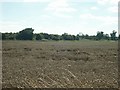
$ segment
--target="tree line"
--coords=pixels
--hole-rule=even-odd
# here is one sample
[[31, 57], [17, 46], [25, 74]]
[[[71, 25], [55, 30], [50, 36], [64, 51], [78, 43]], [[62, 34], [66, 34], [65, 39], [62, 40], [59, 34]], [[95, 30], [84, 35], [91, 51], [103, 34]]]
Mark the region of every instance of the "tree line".
[[34, 29], [30, 28], [26, 28], [22, 30], [17, 33], [4, 33], [0, 34], [1, 36], [2, 34], [2, 38], [0, 39], [5, 40], [57, 40], [55, 41], [62, 40], [79, 40], [83, 39], [96, 40], [116, 40], [120, 39], [120, 34], [118, 37], [116, 36], [117, 32], [114, 30], [109, 34], [104, 34], [104, 32], [102, 31], [98, 31], [96, 35], [91, 35], [91, 36], [87, 34], [83, 35], [85, 34], [80, 33], [76, 35], [72, 35], [67, 33], [65, 33], [61, 35], [55, 34], [41, 33], [33, 33], [34, 31]]

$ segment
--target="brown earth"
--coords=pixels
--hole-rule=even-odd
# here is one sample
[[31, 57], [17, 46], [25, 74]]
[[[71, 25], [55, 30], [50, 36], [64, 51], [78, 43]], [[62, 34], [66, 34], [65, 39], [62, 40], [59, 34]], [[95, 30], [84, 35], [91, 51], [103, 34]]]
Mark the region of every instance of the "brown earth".
[[117, 88], [118, 86], [117, 79], [118, 81], [118, 49], [117, 45], [118, 46], [117, 42], [113, 41], [50, 41], [46, 42], [34, 41], [3, 41], [2, 46], [3, 44], [2, 53], [2, 66], [3, 64], [2, 73], [2, 84], [3, 88], [15, 87], [20, 88], [67, 88], [99, 88], [97, 87], [104, 88]]

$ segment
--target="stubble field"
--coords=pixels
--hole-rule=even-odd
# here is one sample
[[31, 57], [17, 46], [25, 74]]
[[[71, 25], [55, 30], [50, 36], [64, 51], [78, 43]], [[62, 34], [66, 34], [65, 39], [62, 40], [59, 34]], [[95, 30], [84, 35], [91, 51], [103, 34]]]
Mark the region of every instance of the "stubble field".
[[2, 44], [2, 66], [3, 64], [2, 71], [2, 87], [5, 88], [11, 88], [15, 87], [20, 88], [93, 88], [91, 87], [96, 88], [98, 87], [103, 88], [117, 88], [118, 86], [118, 82], [117, 84], [118, 78], [118, 46], [117, 42], [113, 41], [49, 41], [45, 42], [37, 41], [3, 41]]

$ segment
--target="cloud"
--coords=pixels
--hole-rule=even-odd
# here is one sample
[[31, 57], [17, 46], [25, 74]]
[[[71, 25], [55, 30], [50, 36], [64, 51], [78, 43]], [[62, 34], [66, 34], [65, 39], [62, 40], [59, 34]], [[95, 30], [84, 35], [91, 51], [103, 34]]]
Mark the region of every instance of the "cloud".
[[111, 0], [109, 1], [111, 4], [115, 4], [118, 5], [118, 3], [120, 0]]
[[83, 3], [87, 3], [96, 2], [96, 0], [68, 0], [72, 2]]
[[67, 0], [55, 0], [49, 3], [47, 8], [45, 8], [46, 11], [50, 11], [60, 13], [66, 13], [75, 12], [76, 10], [77, 9], [73, 8], [69, 5]]
[[43, 14], [42, 16], [41, 14], [41, 18], [47, 18], [47, 19], [51, 17], [51, 16]]
[[21, 2], [21, 0], [0, 0], [0, 2]]
[[26, 22], [22, 21], [17, 22], [13, 21], [1, 21], [0, 24], [0, 32], [18, 32], [24, 29], [25, 28], [27, 28], [27, 25], [22, 24]]
[[73, 16], [64, 14], [58, 13], [53, 13], [53, 15], [58, 17], [67, 19], [72, 18], [72, 17]]
[[[32, 28], [30, 27], [32, 26], [33, 30], [34, 28], [34, 33], [47, 32], [45, 33], [56, 34], [62, 34], [66, 32], [67, 33], [71, 34], [75, 34], [75, 35], [79, 33], [80, 32], [84, 33], [85, 34], [95, 34], [97, 32], [95, 28], [92, 28], [86, 27], [82, 25], [81, 26], [79, 22], [79, 24], [71, 25], [69, 27], [67, 26], [57, 25], [53, 26], [49, 25], [40, 25], [36, 26], [38, 25], [27, 25], [25, 21], [16, 22], [6, 21], [8, 22], [3, 21], [5, 22], [0, 22], [1, 27], [0, 25], [0, 27], [1, 31], [0, 32], [14, 32], [18, 32], [28, 27]], [[19, 24], [22, 23], [24, 24]]]
[[[111, 33], [112, 30], [118, 30], [118, 17], [112, 16], [101, 16], [95, 15], [88, 13], [86, 14], [84, 14], [80, 15], [80, 19], [82, 22], [86, 22], [87, 23], [83, 26], [86, 27], [85, 30], [89, 30], [88, 31], [90, 34], [92, 30], [94, 32], [96, 31], [96, 32], [100, 30], [104, 31], [106, 33]], [[91, 29], [93, 28], [94, 30]]]
[[113, 13], [118, 13], [118, 7], [116, 6], [111, 6], [113, 7], [109, 7], [108, 10], [109, 11]]
[[108, 3], [109, 0], [97, 0], [97, 3], [100, 4], [104, 5], [104, 4]]
[[23, 0], [23, 2], [50, 2], [52, 0]]
[[113, 25], [111, 24], [116, 25], [117, 25], [118, 21], [118, 18], [117, 17], [109, 16], [98, 16], [88, 13], [89, 14], [84, 14], [80, 15], [80, 18], [86, 20], [90, 21], [88, 20], [97, 21], [99, 22], [100, 21], [103, 23], [101, 24], [108, 25]]
[[[37, 2], [41, 0], [39, 0], [23, 0], [23, 2]], [[44, 0], [42, 0], [42, 1], [43, 1]]]
[[89, 8], [92, 10], [98, 10], [98, 7], [94, 7], [96, 6]]
[[[85, 27], [81, 25], [72, 25], [68, 27], [66, 26], [50, 26], [46, 27], [44, 26], [40, 28], [41, 27], [36, 27], [35, 30], [36, 33], [45, 32], [52, 34], [64, 34], [62, 33], [74, 34], [75, 35], [80, 33], [81, 32], [84, 34], [95, 35], [97, 31], [96, 32], [96, 28], [93, 28]], [[39, 30], [40, 30], [40, 31], [39, 32]]]
[[49, 2], [53, 0], [51, 0], [0, 0], [0, 2]]
[[[52, 1], [49, 3], [48, 2], [48, 6], [45, 8], [45, 12], [46, 10], [49, 14], [50, 13], [56, 17], [57, 15], [57, 17], [66, 18], [71, 18], [72, 16], [71, 15], [72, 13], [78, 11], [76, 9], [69, 5], [71, 4], [68, 3], [71, 3], [67, 1], [69, 0], [54, 0]], [[68, 16], [68, 14], [69, 14], [69, 15]]]
[[[20, 26], [16, 23], [14, 22], [0, 22], [0, 26], [1, 30], [0, 32], [10, 32], [14, 32], [14, 29], [19, 27], [16, 26]], [[17, 28], [17, 30], [18, 30], [18, 29]], [[11, 31], [11, 30], [12, 30], [13, 31]]]
[[109, 4], [112, 5], [117, 5], [119, 1], [120, 0], [97, 0], [97, 3], [103, 5]]

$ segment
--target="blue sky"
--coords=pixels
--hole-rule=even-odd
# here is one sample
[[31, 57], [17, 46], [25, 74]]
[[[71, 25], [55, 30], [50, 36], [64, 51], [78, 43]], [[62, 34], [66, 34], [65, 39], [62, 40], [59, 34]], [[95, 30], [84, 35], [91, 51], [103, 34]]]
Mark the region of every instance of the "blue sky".
[[0, 18], [1, 16], [0, 24], [1, 32], [17, 32], [24, 29], [25, 28], [30, 28], [28, 27], [35, 29], [34, 33], [47, 32], [45, 33], [61, 34], [66, 33], [64, 32], [71, 34], [76, 34], [80, 33], [94, 35], [98, 32], [96, 31], [103, 31], [108, 34], [112, 32], [112, 30], [118, 30], [118, 0], [2, 0], [0, 2], [1, 12]]

